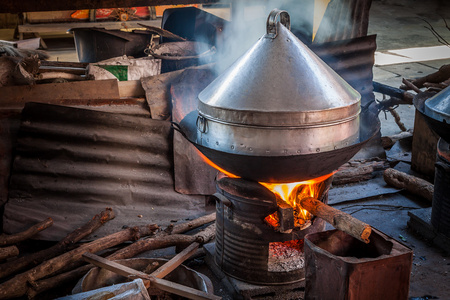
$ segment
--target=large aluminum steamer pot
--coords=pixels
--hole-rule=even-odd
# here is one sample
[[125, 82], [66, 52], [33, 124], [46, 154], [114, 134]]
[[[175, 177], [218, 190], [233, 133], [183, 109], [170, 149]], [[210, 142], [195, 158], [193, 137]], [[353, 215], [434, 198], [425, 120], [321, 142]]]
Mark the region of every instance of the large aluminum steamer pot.
[[350, 159], [379, 128], [377, 114], [368, 127], [361, 123], [360, 94], [346, 82], [290, 32], [289, 16], [285, 11], [273, 10], [267, 19], [267, 33], [239, 59], [199, 94], [198, 110], [189, 114], [180, 124], [181, 129], [192, 143], [209, 159], [223, 169], [246, 179], [268, 182], [288, 182], [305, 180], [328, 174]]
[[260, 156], [235, 154], [206, 147], [196, 142], [197, 134], [196, 120], [199, 114], [195, 111], [186, 116], [180, 124], [180, 130], [191, 143], [204, 155], [218, 166], [231, 173], [246, 179], [261, 182], [280, 183], [297, 182], [319, 177], [330, 173], [336, 170], [343, 164], [349, 160], [372, 138], [380, 131], [380, 122], [378, 118], [378, 108], [373, 104], [361, 111], [360, 134], [357, 143], [338, 149], [334, 150], [308, 154], [302, 154], [271, 156], [264, 155]]

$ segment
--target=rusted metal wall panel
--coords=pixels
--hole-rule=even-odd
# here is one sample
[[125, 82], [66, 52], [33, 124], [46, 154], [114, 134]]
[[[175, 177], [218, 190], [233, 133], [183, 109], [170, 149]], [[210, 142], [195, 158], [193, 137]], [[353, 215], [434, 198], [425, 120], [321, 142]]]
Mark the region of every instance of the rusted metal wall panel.
[[367, 35], [369, 20], [369, 13], [372, 2], [372, 0], [332, 0], [328, 5], [315, 37], [314, 41], [320, 43], [336, 41], [362, 37]]
[[311, 49], [335, 71], [354, 88], [361, 94], [363, 107], [374, 100], [373, 89], [373, 75], [374, 55], [376, 48], [376, 35], [372, 35], [353, 39], [312, 45]]
[[20, 114], [16, 112], [2, 112], [0, 115], [0, 212], [2, 206], [6, 203], [8, 194], [8, 185], [12, 160], [12, 151], [14, 147], [15, 137], [19, 128], [20, 124]]
[[4, 230], [8, 233], [14, 233], [46, 217], [54, 218], [54, 225], [40, 234], [41, 239], [57, 240], [83, 224], [106, 207], [112, 207], [116, 212], [116, 218], [97, 232], [97, 236], [105, 235], [126, 226], [142, 225], [151, 222], [167, 225], [170, 220], [194, 216], [203, 213], [204, 197], [182, 195], [174, 191], [172, 132], [168, 121], [153, 120], [145, 117], [116, 114], [45, 104], [29, 103], [23, 111], [9, 188], [9, 200], [5, 207]]

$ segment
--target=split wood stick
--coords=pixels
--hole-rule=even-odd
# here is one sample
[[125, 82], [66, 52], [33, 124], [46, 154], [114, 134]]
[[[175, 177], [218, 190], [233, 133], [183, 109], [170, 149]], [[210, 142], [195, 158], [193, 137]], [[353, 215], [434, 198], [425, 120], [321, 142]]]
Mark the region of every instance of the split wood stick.
[[61, 72], [73, 74], [78, 75], [85, 75], [86, 73], [86, 69], [78, 68], [71, 68], [53, 67], [45, 67], [40, 66], [39, 68], [39, 72], [40, 74], [44, 73], [53, 72]]
[[190, 230], [197, 228], [201, 226], [212, 222], [215, 221], [216, 217], [216, 212], [209, 214], [195, 219], [184, 223], [178, 224], [170, 228], [170, 234], [179, 234], [184, 233]]
[[38, 80], [55, 79], [59, 79], [76, 80], [80, 81], [81, 80], [85, 80], [85, 77], [75, 74], [63, 72], [45, 72], [40, 74], [39, 74], [36, 79]]
[[0, 299], [7, 299], [15, 297], [20, 297], [28, 293], [28, 286], [32, 286], [35, 281], [45, 277], [50, 276], [62, 269], [68, 264], [81, 259], [84, 252], [92, 252], [94, 253], [106, 249], [128, 241], [133, 241], [145, 236], [152, 234], [159, 226], [152, 224], [130, 228], [123, 230], [88, 243], [84, 244], [77, 248], [61, 255], [46, 261], [26, 272], [20, 274], [5, 282], [0, 285]]
[[114, 213], [111, 208], [107, 208], [99, 214], [94, 216], [88, 223], [70, 233], [63, 239], [52, 247], [30, 254], [9, 262], [0, 265], [0, 278], [5, 278], [5, 277], [23, 270], [28, 267], [28, 268], [36, 266], [44, 261], [59, 255], [69, 250], [73, 245], [99, 228], [105, 223], [114, 218]]
[[0, 246], [10, 245], [18, 243], [27, 240], [41, 231], [49, 227], [53, 224], [53, 222], [52, 218], [48, 218], [30, 227], [26, 230], [22, 232], [16, 234], [8, 235], [1, 235], [0, 238]]
[[431, 202], [432, 202], [434, 189], [434, 185], [425, 180], [422, 179], [391, 168], [384, 170], [383, 177], [385, 182], [397, 188], [404, 189], [413, 194], [416, 194]]
[[133, 257], [143, 252], [158, 249], [166, 248], [172, 246], [178, 246], [187, 245], [196, 242], [203, 244], [214, 238], [215, 232], [215, 224], [212, 224], [202, 231], [192, 236], [178, 234], [166, 235], [158, 236], [146, 239], [143, 239], [134, 243], [133, 244], [122, 249], [113, 254], [109, 258], [115, 260]]
[[155, 277], [151, 275], [133, 269], [120, 264], [101, 257], [91, 253], [86, 253], [82, 256], [85, 260], [99, 267], [109, 270], [125, 277], [133, 279], [136, 278], [140, 278], [144, 280], [146, 287], [150, 285], [154, 286], [164, 291], [168, 292], [184, 297], [191, 299], [196, 299], [200, 300], [207, 299], [222, 299], [220, 297], [192, 288], [179, 284]]
[[14, 257], [19, 255], [19, 251], [17, 247], [15, 246], [8, 246], [10, 247], [0, 248], [0, 261], [9, 258]]
[[175, 269], [186, 260], [190, 257], [196, 252], [200, 245], [199, 243], [195, 242], [194, 242], [163, 265], [156, 270], [151, 275], [158, 278], [163, 278]]
[[323, 203], [313, 198], [308, 197], [300, 201], [300, 206], [312, 214], [324, 220], [334, 226], [335, 228], [340, 230], [363, 242], [368, 243], [370, 242], [369, 238], [371, 233], [371, 226], [359, 220], [348, 214]]
[[409, 138], [413, 136], [413, 133], [410, 131], [406, 131], [390, 136], [382, 136], [381, 139], [381, 144], [384, 149], [388, 149], [392, 147], [396, 142], [402, 139]]
[[416, 92], [417, 93], [421, 93], [420, 87], [419, 89], [414, 83], [411, 83], [413, 82], [406, 80], [408, 79], [403, 78], [402, 81], [402, 82], [407, 88], [412, 90]]
[[396, 123], [400, 129], [400, 130], [404, 132], [408, 130], [407, 129], [404, 124], [405, 123], [401, 122], [401, 118], [399, 114], [396, 112], [394, 107], [388, 107], [389, 111], [394, 118], [394, 119]]
[[[107, 257], [108, 259], [112, 260], [125, 259], [133, 257], [145, 251], [165, 248], [173, 246], [189, 245], [194, 242], [206, 243], [213, 239], [215, 235], [215, 224], [212, 224], [200, 232], [193, 236], [178, 234], [169, 235], [168, 233], [163, 231], [156, 234], [155, 237], [140, 240], [125, 248]], [[45, 279], [34, 282], [28, 291], [28, 296], [32, 298], [36, 295], [56, 287], [56, 286], [64, 284], [80, 278], [88, 272], [93, 266], [91, 265], [85, 265], [74, 270]], [[185, 224], [187, 224], [200, 226], [206, 223], [209, 223], [215, 213], [183, 224], [177, 225], [173, 227], [173, 231], [179, 232], [183, 229], [186, 231], [195, 228]]]

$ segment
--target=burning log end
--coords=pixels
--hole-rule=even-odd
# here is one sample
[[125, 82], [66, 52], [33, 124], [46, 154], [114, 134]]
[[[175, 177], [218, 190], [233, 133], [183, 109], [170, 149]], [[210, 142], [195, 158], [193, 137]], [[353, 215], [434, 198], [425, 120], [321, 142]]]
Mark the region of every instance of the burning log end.
[[[101, 224], [103, 224], [109, 221], [110, 220], [115, 218], [115, 215], [112, 209], [113, 208], [106, 208], [105, 211], [103, 211], [101, 212], [100, 217]], [[94, 218], [94, 219], [97, 218], [97, 214]]]
[[332, 225], [336, 228], [344, 232], [365, 243], [369, 243], [370, 242], [369, 238], [371, 233], [371, 226], [359, 220], [348, 214], [336, 209], [329, 206], [313, 198], [305, 198], [300, 200], [300, 204], [303, 208], [312, 214], [324, 220]]
[[294, 209], [292, 206], [285, 202], [279, 197], [277, 197], [278, 212], [279, 224], [279, 228], [280, 232], [285, 233], [290, 233], [295, 226], [294, 213]]
[[[372, 229], [371, 229], [370, 225], [366, 224], [359, 220], [346, 213], [341, 214], [337, 215], [333, 218], [333, 223], [330, 223], [336, 228], [343, 231], [364, 242], [367, 244], [370, 242], [369, 238], [371, 234]], [[348, 229], [348, 225], [352, 224], [356, 225], [349, 228]], [[357, 227], [354, 230], [353, 227]]]

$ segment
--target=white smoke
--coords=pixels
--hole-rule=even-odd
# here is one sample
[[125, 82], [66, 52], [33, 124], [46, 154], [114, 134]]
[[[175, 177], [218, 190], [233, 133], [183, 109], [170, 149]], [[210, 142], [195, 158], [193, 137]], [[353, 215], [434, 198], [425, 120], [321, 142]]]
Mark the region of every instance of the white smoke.
[[314, 10], [320, 10], [325, 11], [325, 7], [320, 7], [321, 3], [326, 6], [327, 1], [316, 1], [319, 3], [314, 4], [315, 1], [282, 0], [270, 0], [263, 2], [263, 4], [251, 1], [233, 1], [231, 12], [231, 17], [229, 25], [223, 31], [218, 45], [217, 62], [217, 72], [220, 73], [228, 67], [252, 46], [266, 33], [266, 23], [269, 13], [275, 8], [287, 11], [290, 16], [291, 25], [291, 29], [304, 43], [308, 44], [312, 42], [314, 15]]

